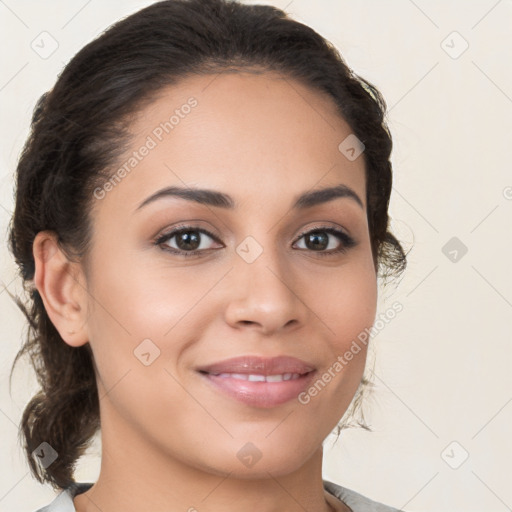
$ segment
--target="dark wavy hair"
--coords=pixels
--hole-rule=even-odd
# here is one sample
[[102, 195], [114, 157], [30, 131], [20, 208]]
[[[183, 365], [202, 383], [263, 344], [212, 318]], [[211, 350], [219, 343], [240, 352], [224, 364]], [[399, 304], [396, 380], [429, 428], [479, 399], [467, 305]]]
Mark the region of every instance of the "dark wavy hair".
[[[22, 279], [26, 300], [11, 295], [29, 322], [26, 338], [12, 365], [11, 375], [21, 355], [28, 355], [42, 389], [27, 404], [22, 417], [19, 434], [33, 475], [41, 483], [48, 482], [55, 488], [65, 488], [73, 484], [75, 466], [100, 428], [99, 405], [92, 352], [89, 343], [75, 349], [64, 342], [47, 315], [40, 295], [33, 285], [34, 272], [33, 243], [37, 233], [46, 229], [55, 232], [60, 246], [69, 256], [85, 262], [90, 246], [92, 229], [91, 212], [94, 188], [102, 185], [130, 140], [130, 119], [164, 87], [174, 84], [188, 76], [242, 70], [276, 71], [285, 77], [299, 81], [312, 89], [326, 93], [334, 100], [338, 111], [365, 146], [364, 156], [366, 179], [367, 216], [373, 256], [378, 277], [397, 277], [406, 268], [406, 255], [400, 243], [389, 230], [388, 206], [392, 187], [391, 137], [385, 121], [386, 104], [376, 87], [352, 71], [332, 45], [311, 28], [292, 19], [280, 9], [265, 5], [245, 5], [231, 0], [169, 0], [155, 3], [119, 21], [79, 51], [65, 67], [52, 89], [40, 98], [34, 110], [30, 133], [17, 164], [15, 206], [9, 229], [9, 243]], [[45, 469], [31, 455], [42, 442], [48, 442], [58, 453], [57, 459]], [[362, 396], [358, 393], [350, 406], [358, 405]], [[362, 384], [372, 384], [363, 377]]]

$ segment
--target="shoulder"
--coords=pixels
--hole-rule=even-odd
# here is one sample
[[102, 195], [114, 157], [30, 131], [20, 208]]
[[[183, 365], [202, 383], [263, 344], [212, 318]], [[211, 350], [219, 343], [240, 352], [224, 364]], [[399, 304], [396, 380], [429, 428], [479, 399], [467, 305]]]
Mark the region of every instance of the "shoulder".
[[92, 483], [76, 483], [62, 490], [54, 500], [49, 504], [35, 511], [36, 512], [76, 512], [73, 501], [73, 499], [76, 495], [86, 491], [94, 484]]
[[356, 492], [329, 481], [323, 479], [324, 487], [327, 491], [335, 496], [345, 503], [354, 512], [403, 512], [403, 511], [375, 501]]
[[[383, 504], [370, 499], [356, 492], [329, 481], [323, 479], [324, 487], [327, 491], [341, 500], [354, 512], [403, 512], [398, 509]], [[93, 483], [77, 483], [65, 489], [48, 505], [34, 512], [76, 512], [73, 502], [74, 497], [92, 487]]]

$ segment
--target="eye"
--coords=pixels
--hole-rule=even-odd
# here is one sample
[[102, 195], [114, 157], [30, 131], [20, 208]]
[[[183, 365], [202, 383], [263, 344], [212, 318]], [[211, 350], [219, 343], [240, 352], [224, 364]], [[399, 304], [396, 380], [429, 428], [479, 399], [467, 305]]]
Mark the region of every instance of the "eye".
[[[304, 239], [305, 247], [300, 247], [316, 252], [321, 256], [327, 256], [345, 252], [356, 244], [355, 240], [344, 232], [338, 229], [331, 227], [319, 227], [301, 234], [298, 240]], [[337, 238], [338, 242], [332, 240], [333, 237]], [[332, 249], [328, 251], [325, 249]], [[331, 235], [331, 241], [329, 239]]]
[[205, 229], [192, 226], [184, 226], [164, 234], [157, 238], [154, 243], [163, 249], [172, 253], [185, 256], [192, 256], [204, 251], [208, 250], [208, 238], [212, 239], [220, 243], [212, 233]]
[[[154, 244], [173, 254], [187, 257], [197, 255], [212, 249], [211, 244], [208, 239], [212, 240], [223, 246], [216, 236], [208, 230], [194, 226], [180, 226], [158, 237], [154, 242]], [[345, 252], [350, 248], [356, 245], [355, 240], [344, 232], [338, 229], [330, 227], [320, 227], [301, 233], [296, 242], [304, 239], [304, 246], [298, 248], [317, 253], [320, 256], [327, 256]]]

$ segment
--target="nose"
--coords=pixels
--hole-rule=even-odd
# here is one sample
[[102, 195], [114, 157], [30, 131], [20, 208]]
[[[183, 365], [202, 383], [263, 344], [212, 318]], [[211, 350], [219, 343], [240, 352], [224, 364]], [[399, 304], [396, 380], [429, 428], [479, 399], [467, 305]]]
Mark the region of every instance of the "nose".
[[265, 249], [255, 261], [249, 263], [237, 255], [234, 266], [230, 273], [228, 288], [228, 301], [225, 313], [225, 319], [228, 324], [235, 329], [248, 328], [255, 330], [264, 335], [270, 335], [278, 332], [296, 329], [305, 324], [308, 313], [307, 297], [303, 297], [304, 290], [300, 291], [300, 281], [290, 266], [274, 252]]

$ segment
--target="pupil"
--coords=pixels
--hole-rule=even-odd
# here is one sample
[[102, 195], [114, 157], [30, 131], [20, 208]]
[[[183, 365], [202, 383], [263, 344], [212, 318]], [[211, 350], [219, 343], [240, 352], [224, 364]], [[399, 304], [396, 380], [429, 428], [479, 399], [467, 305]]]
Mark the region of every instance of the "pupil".
[[[196, 250], [199, 245], [199, 236], [196, 234], [191, 234], [192, 232], [185, 232], [178, 235], [177, 240], [178, 246], [182, 249]], [[180, 242], [183, 241], [183, 243]]]

